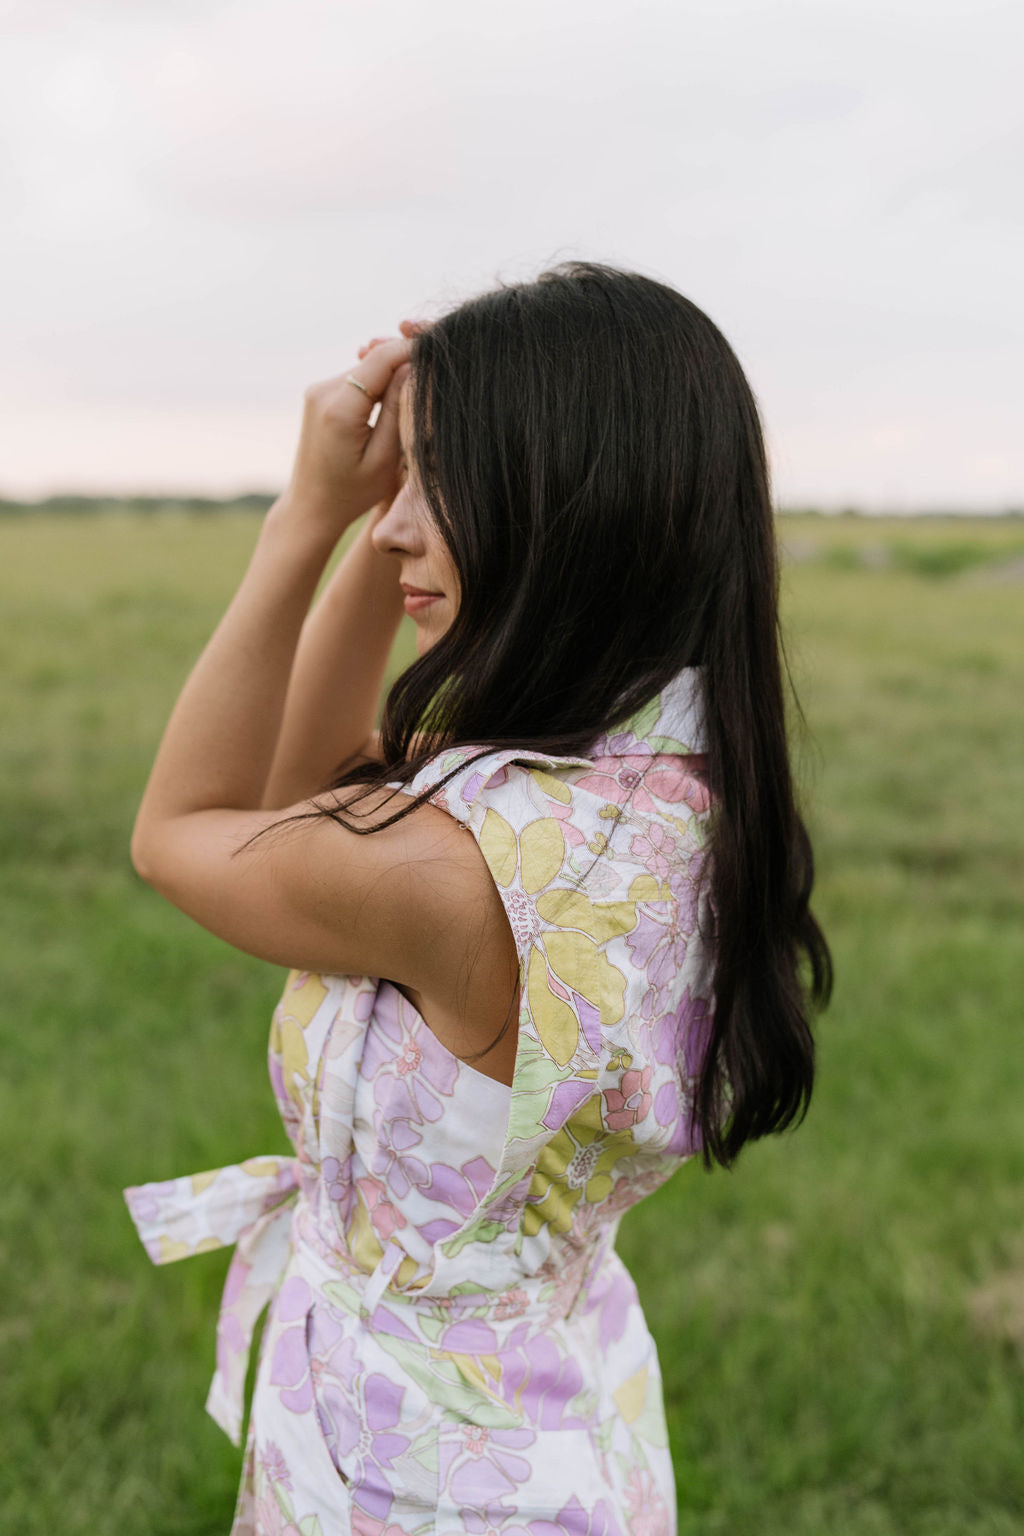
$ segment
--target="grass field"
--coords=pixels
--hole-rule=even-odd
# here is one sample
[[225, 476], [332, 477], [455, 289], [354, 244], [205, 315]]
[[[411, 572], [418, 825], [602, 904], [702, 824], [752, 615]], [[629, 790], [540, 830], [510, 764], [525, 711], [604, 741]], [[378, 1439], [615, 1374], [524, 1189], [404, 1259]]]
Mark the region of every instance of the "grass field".
[[[818, 909], [837, 958], [837, 998], [820, 1026], [820, 1081], [807, 1123], [794, 1134], [750, 1148], [730, 1175], [689, 1167], [624, 1223], [619, 1247], [635, 1272], [662, 1356], [684, 1536], [1004, 1536], [1024, 1530], [1024, 522], [897, 522], [789, 517], [781, 522], [790, 659], [808, 721], [799, 752], [819, 861]], [[203, 1412], [226, 1252], [158, 1270], [147, 1261], [122, 1204], [121, 1187], [286, 1147], [265, 1076], [265, 1037], [282, 974], [233, 952], [189, 923], [136, 879], [126, 857], [130, 825], [160, 729], [186, 670], [225, 604], [256, 533], [252, 516], [214, 517], [11, 517], [0, 521], [3, 699], [0, 835], [3, 862], [0, 1243], [0, 1531], [26, 1536], [224, 1536], [231, 1519], [239, 1456]]]

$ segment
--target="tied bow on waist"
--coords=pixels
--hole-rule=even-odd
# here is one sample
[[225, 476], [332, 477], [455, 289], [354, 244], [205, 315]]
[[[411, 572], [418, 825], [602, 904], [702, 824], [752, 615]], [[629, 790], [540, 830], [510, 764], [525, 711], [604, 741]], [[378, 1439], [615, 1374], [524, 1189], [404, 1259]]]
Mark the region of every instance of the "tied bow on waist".
[[267, 1155], [215, 1170], [125, 1189], [124, 1196], [134, 1224], [154, 1264], [161, 1264], [236, 1243], [223, 1292], [217, 1330], [217, 1363], [205, 1408], [236, 1445], [240, 1444], [247, 1367], [255, 1323], [282, 1276], [290, 1254], [290, 1229], [296, 1197], [300, 1188], [300, 1164], [296, 1157]]

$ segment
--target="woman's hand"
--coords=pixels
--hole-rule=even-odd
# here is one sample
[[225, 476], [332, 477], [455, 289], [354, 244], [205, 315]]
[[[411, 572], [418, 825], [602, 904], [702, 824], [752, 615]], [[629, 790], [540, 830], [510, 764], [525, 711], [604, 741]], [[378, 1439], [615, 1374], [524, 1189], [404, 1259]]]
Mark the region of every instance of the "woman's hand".
[[[404, 336], [381, 341], [361, 353], [361, 362], [347, 373], [312, 385], [306, 391], [301, 435], [289, 484], [272, 511], [275, 522], [301, 523], [333, 543], [355, 520], [379, 502], [389, 502], [397, 491], [399, 393], [408, 374], [411, 339]], [[379, 400], [380, 412], [375, 425], [370, 426], [370, 415]]]

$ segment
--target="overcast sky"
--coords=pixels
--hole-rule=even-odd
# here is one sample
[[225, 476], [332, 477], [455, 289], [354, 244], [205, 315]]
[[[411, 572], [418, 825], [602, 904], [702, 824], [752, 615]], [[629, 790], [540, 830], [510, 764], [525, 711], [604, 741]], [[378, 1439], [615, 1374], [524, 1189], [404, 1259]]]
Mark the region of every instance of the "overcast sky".
[[306, 384], [347, 368], [366, 337], [569, 255], [608, 260], [669, 280], [709, 313], [736, 347], [760, 402], [781, 503], [989, 509], [1023, 504], [1024, 108], [1020, 83], [1024, 14], [1020, 0], [453, 0], [20, 0], [0, 5], [0, 206], [3, 210], [0, 373], [0, 495], [41, 495], [60, 490], [275, 490], [287, 479]]

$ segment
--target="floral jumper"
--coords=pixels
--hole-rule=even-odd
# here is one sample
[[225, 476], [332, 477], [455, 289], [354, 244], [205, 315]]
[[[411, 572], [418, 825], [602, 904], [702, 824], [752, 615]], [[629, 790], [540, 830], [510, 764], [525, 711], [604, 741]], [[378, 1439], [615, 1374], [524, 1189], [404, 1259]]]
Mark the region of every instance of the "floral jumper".
[[155, 1263], [235, 1243], [221, 1308], [209, 1413], [240, 1444], [248, 1354], [257, 1316], [270, 1300], [251, 1409], [233, 1536], [672, 1536], [676, 1511], [658, 1360], [631, 1278], [612, 1247], [620, 1214], [660, 1186], [699, 1146], [691, 1099], [710, 1025], [709, 908], [699, 881], [708, 811], [702, 752], [699, 671], [688, 668], [635, 716], [596, 742], [588, 758], [462, 748], [440, 754], [411, 783], [472, 831], [497, 884], [519, 952], [522, 1003], [512, 1089], [455, 1058], [391, 982], [379, 978], [291, 973], [273, 1019], [269, 1074], [295, 1156], [260, 1156], [229, 1167], [126, 1190], [128, 1209]]

